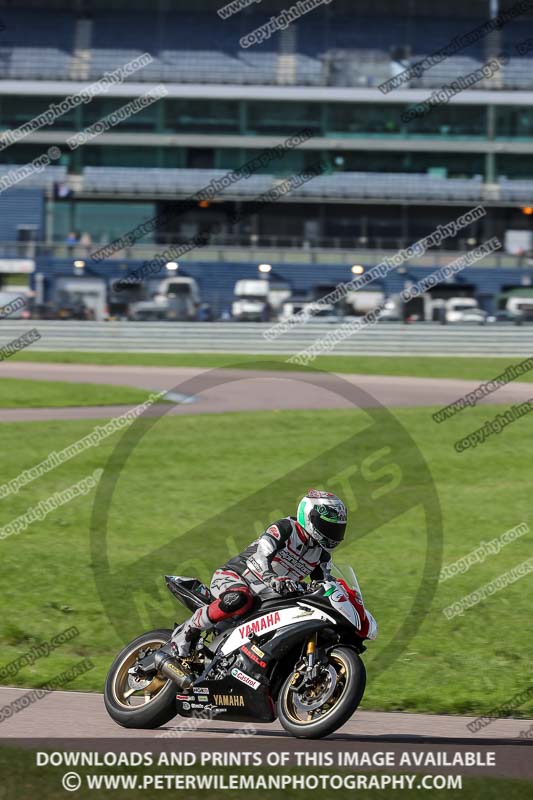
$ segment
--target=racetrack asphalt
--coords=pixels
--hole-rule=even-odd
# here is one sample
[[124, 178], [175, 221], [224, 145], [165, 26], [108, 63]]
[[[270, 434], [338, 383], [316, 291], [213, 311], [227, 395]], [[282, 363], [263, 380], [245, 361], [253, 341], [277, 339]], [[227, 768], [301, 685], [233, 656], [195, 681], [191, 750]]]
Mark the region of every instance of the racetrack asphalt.
[[[335, 377], [324, 373], [312, 374], [313, 383], [303, 383], [303, 376], [307, 373], [268, 372], [248, 370], [208, 370], [196, 368], [105, 366], [14, 362], [1, 364], [0, 375], [7, 377], [85, 383], [94, 383], [135, 387], [152, 391], [165, 390], [193, 396], [173, 406], [169, 413], [176, 414], [230, 413], [236, 411], [342, 408], [352, 407], [351, 403], [338, 395], [334, 389]], [[342, 374], [339, 378], [359, 388], [368, 395], [361, 402], [362, 408], [377, 405], [389, 407], [429, 406], [443, 406], [453, 402], [479, 386], [479, 382], [450, 379], [420, 378]], [[126, 411], [132, 406], [115, 405], [87, 407], [0, 409], [0, 422], [110, 418]], [[511, 382], [479, 402], [484, 403], [510, 404], [527, 401], [533, 396], [533, 384]], [[194, 392], [195, 382], [200, 386], [202, 374], [211, 386], [203, 392]]]
[[[327, 752], [334, 758], [339, 754], [365, 753], [377, 759], [385, 753], [393, 753], [397, 764], [407, 751], [413, 758], [446, 753], [451, 762], [459, 753], [463, 759], [470, 753], [486, 761], [492, 753], [494, 766], [424, 767], [411, 771], [447, 773], [498, 778], [533, 779], [532, 739], [520, 735], [531, 726], [532, 720], [497, 719], [477, 733], [471, 733], [466, 725], [475, 719], [468, 717], [399, 713], [357, 711], [347, 723], [326, 739], [310, 740], [292, 738], [278, 723], [247, 725], [241, 723], [175, 718], [161, 728], [154, 730], [125, 729], [115, 724], [106, 714], [102, 694], [55, 691], [0, 723], [0, 747], [22, 747], [40, 751], [125, 752], [185, 752], [221, 758], [235, 758], [237, 754], [261, 753], [264, 758], [273, 751], [286, 753], [294, 766], [296, 754], [307, 753], [309, 758], [319, 759]], [[6, 687], [0, 689], [0, 707], [26, 694], [28, 690]]]
[[[184, 737], [218, 738], [227, 736], [243, 727], [242, 723], [207, 720], [197, 720], [198, 728], [193, 731], [184, 719], [176, 718], [162, 728], [153, 731], [126, 729], [116, 725], [107, 714], [101, 694], [63, 691], [54, 691], [0, 723], [0, 739], [11, 738], [41, 737], [54, 739], [63, 737], [82, 738], [160, 738], [163, 732], [178, 739], [180, 732]], [[471, 742], [496, 742], [518, 740], [525, 744], [533, 744], [533, 739], [519, 739], [521, 732], [531, 728], [533, 720], [497, 719], [476, 733], [471, 732], [466, 725], [476, 719], [472, 717], [383, 712], [357, 711], [350, 721], [337, 731], [331, 738], [348, 740], [378, 737], [397, 741], [414, 737], [451, 739]], [[256, 724], [255, 738], [275, 739], [289, 736], [277, 721], [269, 724]], [[0, 687], [0, 708], [32, 690], [11, 687]]]

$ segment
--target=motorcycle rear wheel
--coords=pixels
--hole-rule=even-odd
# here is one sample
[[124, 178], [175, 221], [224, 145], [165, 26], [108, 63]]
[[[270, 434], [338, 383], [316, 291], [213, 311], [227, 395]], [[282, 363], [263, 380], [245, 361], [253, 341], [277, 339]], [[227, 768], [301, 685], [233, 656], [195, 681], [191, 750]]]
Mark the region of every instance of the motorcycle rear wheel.
[[328, 689], [323, 692], [325, 699], [323, 705], [319, 705], [320, 695], [319, 689], [317, 702], [313, 704], [308, 695], [302, 694], [303, 690], [291, 690], [294, 674], [290, 674], [282, 685], [277, 702], [277, 710], [279, 721], [287, 732], [296, 737], [313, 739], [322, 738], [334, 732], [349, 720], [359, 705], [363, 696], [366, 684], [366, 671], [363, 663], [357, 652], [345, 647], [335, 647], [329, 653], [329, 666], [334, 676]]
[[158, 629], [144, 634], [136, 638], [119, 653], [111, 666], [107, 676], [104, 691], [104, 703], [109, 714], [115, 722], [126, 728], [153, 729], [165, 724], [177, 714], [176, 703], [176, 684], [171, 680], [156, 673], [146, 686], [140, 684], [138, 688], [132, 687], [129, 682], [128, 670], [134, 665], [141, 650], [158, 649], [170, 639], [172, 631], [167, 629]]

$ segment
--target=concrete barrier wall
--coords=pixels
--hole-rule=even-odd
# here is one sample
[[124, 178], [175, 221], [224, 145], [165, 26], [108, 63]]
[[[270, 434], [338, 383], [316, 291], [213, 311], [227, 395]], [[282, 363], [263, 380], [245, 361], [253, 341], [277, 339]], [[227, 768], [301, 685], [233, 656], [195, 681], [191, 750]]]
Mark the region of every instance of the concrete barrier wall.
[[[158, 323], [43, 321], [36, 320], [20, 321], [0, 320], [0, 345], [3, 346], [32, 328], [37, 328], [43, 338], [31, 345], [31, 350], [118, 352], [217, 352], [271, 354], [292, 354], [310, 346], [313, 342], [333, 331], [339, 325], [312, 322], [296, 328], [270, 343], [263, 335], [270, 325], [257, 323]], [[430, 324], [406, 325], [398, 323], [382, 323], [352, 335], [336, 345], [333, 354], [352, 355], [433, 355], [526, 356], [533, 355], [533, 326], [496, 325], [476, 326], [463, 326]]]

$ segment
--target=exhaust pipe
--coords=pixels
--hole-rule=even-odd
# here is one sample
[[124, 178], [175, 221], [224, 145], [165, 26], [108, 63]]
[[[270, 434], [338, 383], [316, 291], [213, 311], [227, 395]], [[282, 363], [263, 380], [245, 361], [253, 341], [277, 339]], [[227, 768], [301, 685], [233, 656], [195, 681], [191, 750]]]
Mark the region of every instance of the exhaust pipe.
[[184, 689], [188, 688], [193, 682], [193, 678], [191, 674], [182, 664], [177, 662], [172, 656], [161, 649], [155, 655], [155, 665], [158, 671], [175, 682], [179, 688]]

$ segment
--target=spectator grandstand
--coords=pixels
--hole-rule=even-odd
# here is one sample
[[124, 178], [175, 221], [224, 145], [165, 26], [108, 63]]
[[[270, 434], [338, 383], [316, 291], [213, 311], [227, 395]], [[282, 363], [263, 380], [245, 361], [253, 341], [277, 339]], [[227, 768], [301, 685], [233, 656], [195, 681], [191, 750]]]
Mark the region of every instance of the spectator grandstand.
[[[409, 2], [406, 14], [398, 3], [350, 3], [346, 0], [336, 0], [334, 9], [331, 5], [318, 7], [295, 24], [253, 48], [243, 49], [239, 44], [241, 37], [262, 25], [289, 4], [270, 0], [268, 13], [256, 5], [224, 21], [215, 16], [221, 2], [180, 2], [180, 10], [168, 8], [162, 1], [153, 9], [144, 4], [97, 3], [59, 4], [53, 11], [27, 3], [27, 9], [7, 3], [1, 14], [6, 28], [0, 49], [0, 78], [5, 79], [36, 80], [95, 79], [147, 51], [153, 56], [153, 63], [132, 80], [192, 83], [374, 87], [393, 76], [398, 62], [407, 67], [418, 62], [460, 36], [481, 26], [487, 19], [488, 3], [475, 0], [465, 8], [454, 6], [453, 19], [421, 0]], [[449, 56], [444, 62], [409, 82], [410, 87], [437, 87], [479, 67], [485, 60], [497, 37], [497, 49], [511, 56], [503, 74], [502, 87], [529, 89], [533, 58], [519, 56], [516, 47], [526, 39], [523, 18], [509, 21], [501, 30], [473, 42], [466, 51]], [[26, 24], [30, 7], [32, 24]]]
[[[514, 9], [513, 0], [452, 0], [444, 9], [426, 0], [337, 0], [317, 8], [255, 46], [242, 46], [242, 38], [291, 5], [279, 0], [257, 3], [225, 20], [217, 14], [224, 0], [180, 0], [179, 7], [164, 0], [53, 0], [0, 0], [0, 131], [14, 130], [146, 52], [152, 60], [113, 86], [0, 147], [0, 186], [6, 187], [16, 171], [56, 147], [60, 155], [51, 167], [30, 170], [22, 182], [0, 192], [3, 201], [10, 197], [18, 213], [11, 216], [0, 250], [47, 258], [46, 273], [54, 280], [53, 259], [66, 258], [60, 270], [91, 257], [89, 248], [65, 243], [70, 232], [84, 232], [97, 249], [150, 219], [156, 222], [139, 241], [113, 254], [110, 261], [148, 259], [158, 246], [184, 243], [200, 233], [217, 232], [202, 253], [186, 253], [186, 266], [220, 260], [228, 268], [256, 260], [350, 267], [357, 253], [366, 265], [373, 250], [394, 251], [480, 203], [488, 210], [485, 218], [445, 245], [450, 250], [464, 250], [490, 236], [518, 232], [525, 245], [491, 257], [483, 266], [529, 269], [529, 239], [533, 214], [533, 46], [533, 11], [486, 28], [491, 15]], [[249, 178], [237, 181], [181, 214], [173, 213], [173, 202], [190, 196], [305, 128], [311, 136], [278, 160], [262, 163]], [[82, 132], [160, 83], [167, 95], [72, 150], [66, 141], [75, 133]], [[406, 122], [405, 111], [425, 101], [433, 92], [503, 55], [502, 69]], [[257, 212], [252, 204], [287, 178], [320, 164], [324, 172]], [[453, 52], [430, 67], [404, 76], [404, 71], [451, 43]], [[24, 191], [42, 194], [25, 211]], [[503, 277], [495, 279], [499, 289], [509, 282]]]
[[[345, 172], [336, 174], [319, 176], [291, 192], [291, 201], [304, 198], [337, 200], [341, 198], [353, 199], [364, 198], [398, 199], [413, 198], [420, 200], [430, 199], [447, 200], [479, 200], [482, 195], [482, 176], [475, 176], [471, 179], [453, 180], [425, 175], [402, 173]], [[201, 190], [206, 184], [223, 178], [227, 173], [223, 170], [185, 170], [156, 168], [152, 169], [88, 167], [84, 171], [83, 190], [92, 193], [109, 193], [146, 194], [148, 185], [150, 193], [166, 195], [188, 195]], [[280, 181], [273, 175], [253, 175], [241, 184], [220, 191], [220, 198], [234, 198], [256, 197], [275, 187]]]

